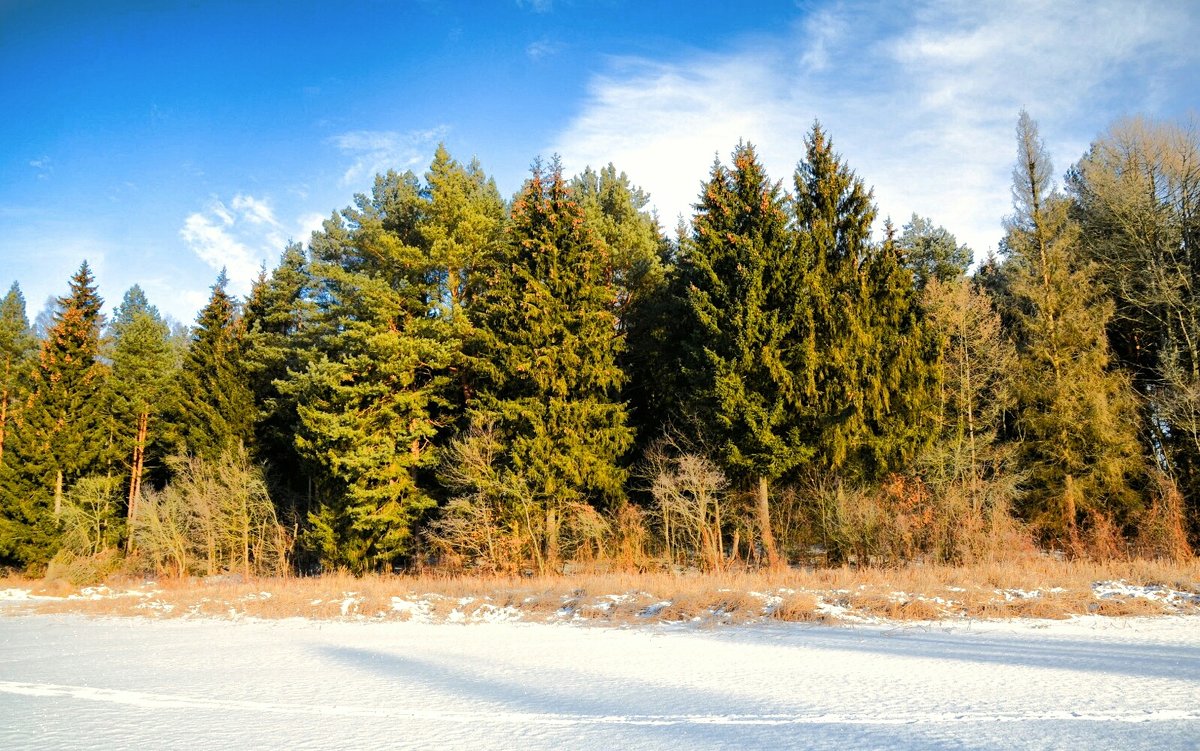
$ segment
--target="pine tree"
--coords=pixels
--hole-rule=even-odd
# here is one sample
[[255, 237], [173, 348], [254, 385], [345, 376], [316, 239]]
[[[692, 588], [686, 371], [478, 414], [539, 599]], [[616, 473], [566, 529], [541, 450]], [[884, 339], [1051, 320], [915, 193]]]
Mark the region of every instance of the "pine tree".
[[479, 407], [473, 412], [476, 425], [494, 425], [501, 439], [503, 472], [519, 480], [529, 497], [512, 501], [530, 513], [522, 520], [512, 506], [506, 522], [525, 526], [537, 545], [532, 553], [540, 569], [558, 567], [573, 514], [622, 500], [625, 473], [617, 464], [633, 439], [623, 405], [616, 399], [622, 376], [616, 361], [622, 345], [613, 311], [614, 295], [607, 249], [588, 226], [584, 212], [568, 188], [556, 159], [546, 170], [539, 163], [512, 206], [508, 241], [489, 265], [492, 275], [479, 301], [479, 333], [475, 347], [489, 354], [496, 368], [481, 388]]
[[419, 229], [419, 243], [426, 254], [433, 281], [433, 310], [440, 336], [454, 352], [448, 375], [445, 413], [436, 416], [447, 434], [465, 428], [466, 415], [473, 399], [478, 375], [492, 367], [485, 357], [474, 357], [466, 345], [474, 336], [475, 323], [472, 307], [488, 276], [486, 265], [502, 242], [506, 216], [505, 205], [493, 181], [488, 178], [476, 160], [465, 166], [453, 159], [440, 144], [426, 175], [426, 202], [423, 219]]
[[809, 343], [804, 338], [805, 275], [788, 228], [786, 200], [779, 184], [770, 181], [750, 144], [740, 144], [734, 151], [732, 169], [716, 162], [697, 205], [692, 237], [680, 258], [692, 328], [686, 363], [692, 390], [690, 409], [710, 434], [705, 439], [718, 450], [724, 465], [754, 488], [762, 545], [772, 567], [781, 563], [771, 527], [769, 511], [769, 484], [806, 460], [812, 453], [803, 424]]
[[320, 470], [317, 508], [310, 512], [306, 546], [324, 566], [345, 566], [361, 571], [393, 565], [411, 552], [413, 529], [435, 501], [418, 476], [438, 461], [433, 441], [440, 427], [432, 417], [445, 407], [441, 401], [453, 349], [438, 337], [439, 321], [429, 313], [438, 295], [426, 252], [421, 248], [419, 229], [426, 209], [416, 177], [392, 172], [377, 178], [372, 196], [357, 195], [356, 206], [332, 217], [312, 241], [316, 310], [313, 321], [314, 358], [303, 373], [293, 373], [282, 391], [296, 402], [299, 425], [295, 440], [298, 452]]
[[645, 209], [651, 197], [633, 184], [624, 172], [619, 173], [611, 163], [597, 173], [589, 168], [571, 180], [570, 188], [582, 208], [591, 229], [607, 245], [616, 293], [616, 314], [621, 325], [625, 326], [629, 310], [660, 290], [666, 278], [663, 260], [664, 242], [656, 217]]
[[223, 269], [213, 286], [209, 300], [199, 313], [192, 332], [190, 345], [183, 361], [177, 396], [176, 426], [178, 447], [182, 453], [208, 460], [216, 460], [227, 452], [251, 448], [254, 440], [255, 410], [244, 359], [245, 332], [237, 301], [227, 293], [228, 278]]
[[177, 373], [177, 358], [170, 341], [170, 330], [156, 308], [149, 303], [140, 287], [135, 285], [125, 295], [121, 304], [114, 312], [112, 324], [111, 373], [106, 389], [117, 447], [128, 459], [129, 481], [127, 491], [126, 517], [131, 528], [137, 513], [149, 453], [151, 466], [165, 458], [168, 449], [161, 440], [161, 417], [168, 411], [173, 380]]
[[1092, 270], [1080, 256], [1078, 224], [1070, 218], [1070, 201], [1054, 190], [1049, 157], [1030, 116], [1022, 110], [1017, 126], [1018, 158], [1013, 173], [1014, 216], [1009, 220], [1005, 246], [1011, 271], [1011, 290], [1019, 349], [1018, 370], [1015, 383], [1022, 457], [1032, 476], [1022, 511], [1050, 537], [1073, 546], [1079, 544], [1078, 524], [1096, 513], [1119, 518], [1139, 504], [1132, 485], [1142, 470], [1135, 430], [1136, 408], [1127, 377], [1110, 370], [1106, 328], [1113, 306], [1097, 294]]
[[674, 394], [666, 399], [679, 363], [667, 329], [678, 323], [681, 312], [669, 297], [668, 272], [673, 263], [673, 247], [663, 236], [655, 215], [648, 211], [649, 196], [610, 164], [598, 172], [589, 168], [571, 180], [571, 190], [583, 209], [587, 223], [606, 246], [611, 263], [615, 298], [614, 313], [626, 344], [618, 358], [624, 377], [622, 399], [628, 406], [630, 424], [636, 429], [638, 441], [644, 443], [657, 438], [663, 430]]
[[3, 467], [0, 510], [0, 555], [23, 565], [36, 566], [48, 560], [57, 549], [58, 519], [65, 491], [84, 475], [105, 470], [110, 446], [100, 396], [107, 370], [100, 360], [100, 335], [103, 324], [102, 307], [89, 266], [85, 261], [70, 281], [70, 295], [58, 299], [46, 340], [42, 341], [32, 381], [32, 393], [12, 445], [13, 462]]
[[948, 283], [956, 280], [966, 273], [971, 264], [973, 255], [971, 249], [965, 245], [959, 245], [954, 235], [943, 227], [934, 225], [931, 219], [921, 217], [914, 213], [909, 222], [904, 226], [897, 242], [903, 253], [905, 264], [912, 271], [915, 287], [922, 290], [933, 280]]

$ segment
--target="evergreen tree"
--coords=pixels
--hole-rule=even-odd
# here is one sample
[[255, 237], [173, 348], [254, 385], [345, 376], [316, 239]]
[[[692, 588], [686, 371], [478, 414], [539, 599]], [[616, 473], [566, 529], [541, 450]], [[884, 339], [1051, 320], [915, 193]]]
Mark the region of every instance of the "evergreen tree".
[[1017, 126], [1018, 160], [1013, 172], [1014, 213], [1005, 239], [1018, 344], [1018, 371], [1014, 380], [1022, 458], [1030, 473], [1030, 487], [1022, 511], [1049, 536], [1074, 547], [1079, 543], [1078, 524], [1096, 513], [1119, 517], [1139, 504], [1132, 486], [1142, 469], [1135, 430], [1136, 408], [1127, 378], [1110, 370], [1106, 329], [1113, 307], [1098, 294], [1091, 268], [1080, 256], [1078, 225], [1069, 217], [1070, 201], [1054, 190], [1051, 162], [1032, 119], [1022, 110]]
[[25, 300], [18, 285], [15, 281], [0, 303], [0, 466], [3, 466], [5, 446], [13, 425], [20, 421], [20, 411], [29, 389], [30, 368], [37, 344], [26, 315]]
[[921, 217], [914, 213], [908, 223], [904, 225], [898, 243], [904, 257], [906, 267], [911, 269], [915, 286], [923, 290], [934, 278], [943, 283], [955, 281], [965, 274], [972, 261], [972, 250], [965, 245], [959, 245], [954, 235], [943, 227], [934, 225], [931, 219]]
[[299, 425], [295, 441], [300, 454], [320, 469], [318, 507], [309, 514], [308, 547], [325, 566], [345, 565], [357, 571], [392, 565], [411, 552], [413, 527], [435, 502], [418, 475], [438, 461], [433, 442], [439, 428], [433, 417], [440, 409], [453, 348], [440, 338], [438, 318], [429, 314], [438, 294], [418, 230], [426, 209], [416, 177], [392, 172], [377, 178], [372, 196], [356, 196], [356, 206], [334, 216], [313, 239], [313, 274], [317, 306], [313, 322], [314, 358], [303, 373], [293, 373], [283, 392], [296, 401]]
[[667, 274], [673, 263], [673, 247], [663, 236], [655, 216], [647, 210], [650, 197], [610, 164], [598, 172], [589, 168], [571, 180], [571, 189], [583, 209], [588, 224], [606, 245], [611, 263], [615, 298], [614, 312], [627, 345], [618, 357], [624, 376], [622, 398], [629, 407], [629, 419], [641, 443], [655, 439], [663, 428], [672, 399], [662, 399], [662, 392], [668, 389], [678, 366], [676, 344], [668, 339], [667, 329], [673, 324], [677, 326], [681, 311], [678, 305], [670, 305]]
[[109, 444], [100, 395], [107, 369], [100, 361], [101, 304], [89, 266], [85, 261], [70, 281], [70, 295], [58, 299], [46, 340], [42, 341], [32, 381], [32, 393], [12, 445], [13, 464], [5, 463], [0, 481], [0, 555], [23, 565], [42, 565], [57, 548], [58, 520], [65, 490], [86, 474], [101, 471], [107, 465]]
[[656, 217], [645, 209], [650, 199], [648, 194], [632, 184], [624, 172], [618, 173], [611, 163], [597, 173], [590, 168], [572, 179], [570, 186], [593, 231], [607, 246], [616, 294], [616, 314], [621, 325], [625, 325], [629, 309], [661, 290], [665, 280], [665, 271], [663, 260], [664, 242]]
[[108, 401], [118, 450], [128, 458], [129, 482], [127, 492], [126, 518], [132, 529], [150, 454], [150, 466], [165, 459], [168, 450], [163, 440], [159, 423], [163, 414], [169, 410], [170, 393], [178, 362], [170, 341], [169, 328], [154, 306], [150, 305], [140, 287], [135, 285], [125, 295], [121, 304], [114, 312], [111, 328], [111, 375], [107, 382]]
[[692, 237], [680, 257], [692, 329], [686, 360], [692, 391], [690, 409], [710, 434], [705, 439], [718, 450], [725, 466], [753, 486], [762, 544], [772, 567], [781, 563], [772, 532], [769, 513], [769, 484], [804, 461], [812, 453], [803, 424], [805, 391], [811, 343], [804, 339], [805, 275], [789, 231], [786, 199], [778, 183], [771, 182], [750, 144], [740, 144], [734, 151], [732, 169], [716, 162], [698, 202]]
[[474, 337], [475, 323], [472, 306], [488, 276], [485, 266], [502, 242], [506, 216], [505, 205], [493, 181], [488, 178], [476, 160], [464, 166], [452, 158], [440, 144], [426, 175], [426, 204], [418, 238], [426, 253], [432, 276], [433, 311], [438, 323], [439, 335], [454, 352], [448, 375], [445, 412], [436, 417], [447, 433], [465, 428], [466, 413], [473, 399], [477, 374], [490, 368], [486, 358], [473, 357], [465, 345]]
[[920, 323], [920, 307], [912, 279], [889, 228], [887, 241], [877, 247], [869, 241], [875, 213], [870, 191], [840, 159], [818, 123], [806, 138], [806, 156], [795, 173], [795, 226], [799, 251], [808, 268], [807, 296], [810, 302], [808, 349], [802, 361], [810, 374], [806, 386], [812, 417], [810, 439], [818, 454], [818, 466], [829, 472], [873, 480], [907, 465], [932, 435], [932, 393], [936, 371], [932, 341]]
[[316, 310], [312, 299], [314, 284], [305, 251], [299, 243], [292, 243], [285, 248], [276, 267], [269, 276], [264, 271], [256, 281], [245, 304], [245, 323], [246, 333], [245, 366], [256, 410], [255, 441], [257, 460], [264, 462], [274, 487], [284, 491], [293, 502], [306, 492], [304, 484], [308, 471], [297, 453], [294, 439], [299, 423], [296, 401], [281, 386], [292, 373], [304, 372], [309, 364], [312, 344], [309, 329]]
[[492, 275], [478, 301], [480, 327], [475, 348], [489, 354], [496, 367], [481, 389], [479, 407], [474, 411], [475, 425], [494, 425], [500, 437], [503, 472], [519, 481], [529, 497], [513, 500], [529, 514], [522, 520], [512, 506], [505, 522], [525, 526], [537, 545], [531, 552], [542, 569], [557, 567], [574, 514], [622, 499], [625, 474], [617, 462], [632, 442], [624, 407], [616, 398], [622, 379], [616, 360], [622, 345], [613, 312], [614, 296], [607, 247], [589, 228], [585, 213], [570, 191], [556, 159], [547, 170], [537, 164], [512, 208], [508, 240], [489, 266]]
[[228, 277], [223, 269], [212, 288], [210, 298], [197, 317], [178, 383], [176, 424], [178, 449], [185, 454], [214, 461], [227, 452], [253, 447], [255, 410], [244, 358], [245, 332], [237, 301], [227, 293]]

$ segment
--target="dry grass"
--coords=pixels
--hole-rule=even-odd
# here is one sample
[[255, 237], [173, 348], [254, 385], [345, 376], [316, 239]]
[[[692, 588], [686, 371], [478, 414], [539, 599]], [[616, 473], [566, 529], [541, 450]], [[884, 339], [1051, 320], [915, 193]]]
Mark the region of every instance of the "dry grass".
[[[336, 574], [310, 578], [267, 578], [244, 580], [234, 577], [145, 580], [112, 576], [103, 588], [80, 588], [64, 580], [0, 579], [0, 589], [28, 590], [35, 598], [0, 600], [0, 612], [71, 612], [99, 616], [220, 617], [459, 621], [510, 618], [531, 621], [579, 621], [613, 625], [662, 622], [738, 623], [771, 619], [800, 622], [858, 621], [880, 619], [903, 621], [967, 618], [1059, 618], [1089, 614], [1123, 616], [1200, 611], [1200, 564], [1140, 560], [1115, 562], [1062, 561], [1042, 556], [961, 567], [931, 566], [697, 573], [598, 573], [544, 577], [416, 576], [355, 576]], [[1153, 599], [1123, 590], [1099, 596], [1092, 585], [1116, 580], [1135, 587], [1159, 587], [1163, 597]]]

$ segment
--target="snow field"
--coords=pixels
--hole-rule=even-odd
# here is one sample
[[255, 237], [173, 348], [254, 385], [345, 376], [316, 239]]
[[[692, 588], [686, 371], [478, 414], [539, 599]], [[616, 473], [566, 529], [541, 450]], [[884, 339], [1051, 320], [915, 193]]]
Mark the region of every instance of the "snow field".
[[606, 748], [1196, 748], [1200, 738], [1200, 616], [937, 624], [825, 626], [774, 624], [703, 629], [687, 624], [616, 628], [498, 622], [463, 625], [411, 622], [95, 619], [74, 616], [0, 616], [0, 748]]

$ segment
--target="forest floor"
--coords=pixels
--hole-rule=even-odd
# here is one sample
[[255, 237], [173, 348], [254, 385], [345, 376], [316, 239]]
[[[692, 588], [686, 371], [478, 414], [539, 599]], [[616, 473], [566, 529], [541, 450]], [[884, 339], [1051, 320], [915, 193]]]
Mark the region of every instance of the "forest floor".
[[470, 622], [512, 621], [624, 625], [684, 622], [712, 625], [778, 621], [859, 624], [924, 621], [966, 621], [1017, 618], [1065, 619], [1077, 616], [1135, 616], [1200, 614], [1200, 561], [1177, 563], [1137, 560], [1099, 563], [1038, 558], [959, 567], [925, 566], [734, 571], [714, 573], [580, 573], [569, 576], [525, 577], [410, 575], [355, 577], [335, 574], [315, 577], [245, 578], [236, 575], [177, 579], [115, 576], [102, 585], [80, 587], [63, 580], [0, 579], [0, 614], [69, 613], [98, 616], [147, 616], [157, 618], [306, 619], [363, 621]]

